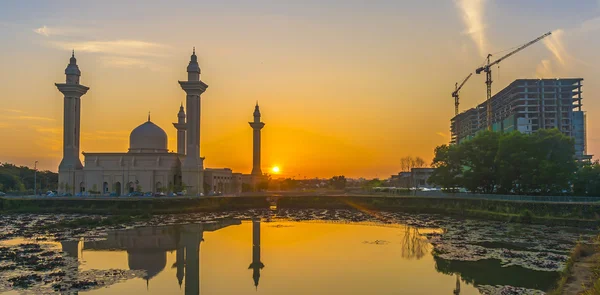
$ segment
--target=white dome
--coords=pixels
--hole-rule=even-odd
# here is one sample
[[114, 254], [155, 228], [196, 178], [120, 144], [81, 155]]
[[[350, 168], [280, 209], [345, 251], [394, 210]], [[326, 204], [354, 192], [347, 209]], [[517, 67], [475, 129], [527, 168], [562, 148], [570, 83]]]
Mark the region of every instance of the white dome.
[[129, 152], [168, 152], [167, 146], [168, 138], [166, 132], [161, 128], [155, 124], [150, 121], [147, 121], [134, 129], [130, 135], [130, 143]]

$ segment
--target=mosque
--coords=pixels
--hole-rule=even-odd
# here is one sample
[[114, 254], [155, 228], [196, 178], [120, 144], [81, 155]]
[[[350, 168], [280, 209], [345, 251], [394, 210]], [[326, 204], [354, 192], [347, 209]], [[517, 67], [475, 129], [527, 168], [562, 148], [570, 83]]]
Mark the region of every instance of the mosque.
[[80, 72], [74, 52], [65, 71], [66, 83], [55, 83], [59, 91], [64, 94], [63, 157], [58, 169], [59, 173], [59, 192], [68, 193], [85, 192], [103, 194], [124, 195], [135, 191], [146, 192], [174, 192], [184, 190], [190, 195], [200, 195], [216, 192], [227, 194], [234, 194], [242, 192], [242, 182], [254, 188], [263, 178], [260, 163], [261, 143], [260, 134], [264, 124], [261, 120], [261, 114], [257, 103], [253, 114], [254, 120], [249, 123], [253, 130], [253, 168], [250, 174], [233, 173], [230, 168], [204, 168], [204, 157], [200, 157], [200, 134], [201, 96], [209, 86], [199, 79], [201, 72], [194, 49], [187, 69], [188, 77], [187, 81], [179, 81], [180, 86], [186, 93], [185, 112], [182, 104], [177, 115], [177, 122], [172, 124], [177, 131], [177, 152], [169, 152], [167, 147], [168, 137], [164, 130], [152, 122], [149, 114], [146, 122], [133, 129], [129, 138], [129, 148], [127, 152], [93, 153], [83, 153], [85, 166], [80, 161], [80, 122], [81, 98], [90, 88], [80, 84]]

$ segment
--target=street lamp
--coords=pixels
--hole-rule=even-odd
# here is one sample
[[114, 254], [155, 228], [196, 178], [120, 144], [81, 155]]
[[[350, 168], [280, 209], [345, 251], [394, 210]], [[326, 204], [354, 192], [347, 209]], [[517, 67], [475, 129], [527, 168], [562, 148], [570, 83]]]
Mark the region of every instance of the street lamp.
[[35, 161], [34, 164], [34, 196], [37, 195], [37, 165], [38, 161]]

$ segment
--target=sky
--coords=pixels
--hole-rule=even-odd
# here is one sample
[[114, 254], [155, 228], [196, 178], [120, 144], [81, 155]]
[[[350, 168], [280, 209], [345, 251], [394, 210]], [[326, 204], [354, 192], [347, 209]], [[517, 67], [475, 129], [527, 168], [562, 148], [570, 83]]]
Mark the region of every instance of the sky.
[[[0, 5], [0, 161], [30, 166], [39, 161], [38, 168], [56, 171], [62, 156], [63, 97], [53, 84], [65, 81], [64, 71], [73, 48], [81, 71], [81, 83], [91, 88], [82, 98], [81, 121], [81, 152], [122, 152], [127, 151], [130, 131], [146, 121], [149, 111], [154, 122], [165, 130], [169, 137], [169, 149], [176, 150], [176, 131], [172, 124], [186, 95], [177, 82], [187, 78], [186, 68], [194, 45], [202, 71], [201, 79], [210, 86], [202, 96], [201, 151], [206, 168], [228, 167], [238, 172], [250, 173], [252, 163], [252, 131], [249, 125], [255, 103], [259, 102], [265, 127], [262, 131], [262, 170], [279, 165], [282, 177], [329, 177], [337, 175], [386, 178], [399, 172], [400, 157], [420, 156], [430, 163], [435, 146], [448, 143], [450, 139], [449, 123], [454, 114], [453, 86], [483, 63], [488, 52], [498, 56], [549, 31], [554, 32], [551, 36], [504, 61], [493, 72], [493, 94], [518, 78], [583, 77], [583, 108], [587, 113], [587, 141], [589, 154], [600, 154], [599, 93], [600, 61], [597, 57], [600, 48], [600, 1], [510, 0], [347, 0], [341, 1], [315, 0], [133, 1], [1, 0]], [[461, 111], [485, 101], [484, 75], [474, 75], [461, 91]]]

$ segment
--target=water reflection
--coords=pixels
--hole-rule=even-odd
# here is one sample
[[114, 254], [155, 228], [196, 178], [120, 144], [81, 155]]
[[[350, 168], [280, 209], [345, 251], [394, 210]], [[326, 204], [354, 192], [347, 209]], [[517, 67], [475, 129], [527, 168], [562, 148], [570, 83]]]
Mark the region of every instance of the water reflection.
[[[176, 251], [176, 261], [171, 268], [177, 268], [176, 275], [180, 288], [184, 284], [184, 295], [195, 295], [200, 294], [200, 244], [204, 241], [203, 234], [207, 231], [215, 231], [233, 225], [241, 225], [241, 220], [223, 220], [218, 222], [169, 226], [145, 227], [113, 232], [109, 233], [106, 240], [85, 242], [82, 240], [61, 242], [62, 250], [69, 256], [81, 260], [84, 250], [124, 250], [127, 254], [128, 266], [130, 270], [142, 270], [146, 272], [144, 279], [149, 290], [151, 280], [165, 269], [167, 261], [167, 252]], [[253, 241], [258, 255], [253, 254], [254, 261], [262, 268], [260, 261], [260, 221], [256, 221], [257, 232]], [[258, 278], [261, 273], [257, 273], [254, 284], [258, 285]]]
[[260, 277], [260, 271], [263, 267], [264, 269], [264, 265], [261, 261], [260, 238], [260, 226], [261, 224], [260, 219], [253, 219], [252, 222], [252, 262], [248, 268], [253, 270], [253, 275], [254, 285], [257, 290], [258, 286]]
[[428, 248], [428, 242], [426, 238], [421, 235], [418, 228], [408, 226], [404, 226], [403, 230], [404, 234], [402, 240], [402, 257], [409, 259], [416, 259], [418, 260], [422, 258], [426, 255]]
[[448, 260], [434, 256], [436, 271], [446, 274], [455, 274], [460, 275], [463, 281], [476, 286], [483, 285], [509, 285], [519, 287], [544, 290], [551, 286], [557, 280], [559, 275], [557, 272], [541, 271], [537, 271], [515, 266], [503, 267], [501, 261], [493, 259], [474, 261], [466, 261]]

